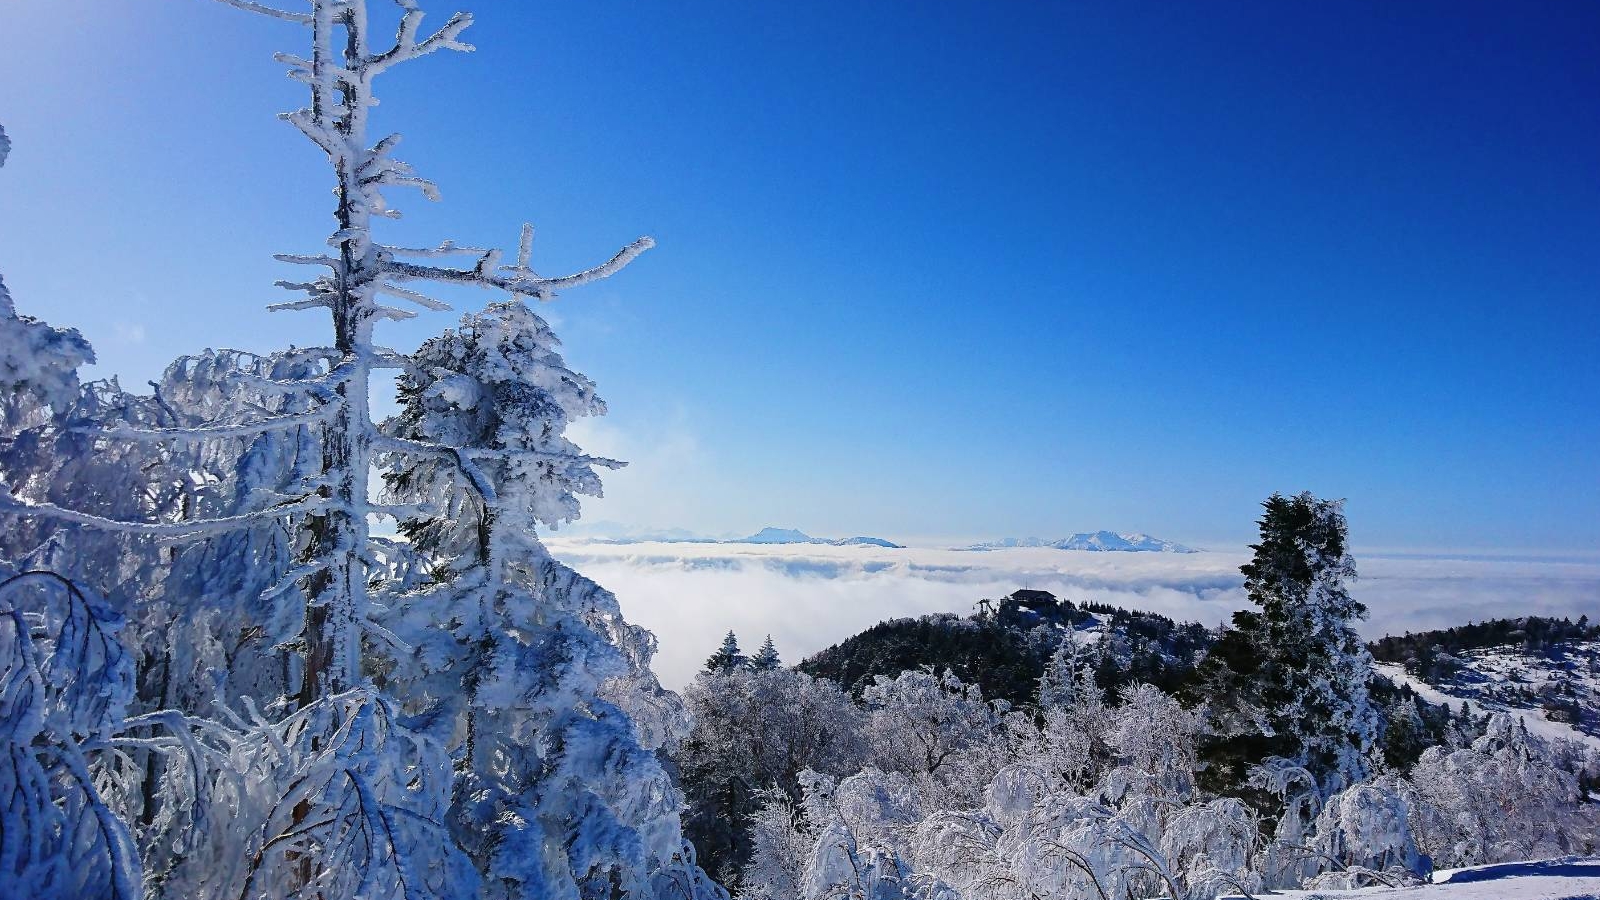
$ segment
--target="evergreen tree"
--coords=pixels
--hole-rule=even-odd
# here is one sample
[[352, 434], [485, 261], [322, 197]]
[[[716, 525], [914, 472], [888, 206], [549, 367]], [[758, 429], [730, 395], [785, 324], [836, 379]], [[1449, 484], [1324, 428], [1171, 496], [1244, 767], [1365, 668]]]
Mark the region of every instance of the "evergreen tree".
[[750, 663], [751, 667], [754, 671], [763, 672], [777, 670], [781, 665], [781, 660], [769, 633], [757, 653]]
[[1291, 497], [1275, 494], [1266, 501], [1252, 560], [1241, 568], [1248, 597], [1257, 608], [1238, 612], [1201, 672], [1207, 698], [1220, 708], [1225, 722], [1222, 738], [1210, 747], [1239, 775], [1244, 765], [1268, 757], [1282, 757], [1314, 775], [1319, 793], [1325, 797], [1361, 779], [1369, 770], [1379, 732], [1379, 719], [1368, 698], [1372, 659], [1353, 627], [1366, 613], [1365, 607], [1350, 596], [1344, 581], [1355, 577], [1355, 567], [1347, 549], [1347, 526], [1340, 501], [1320, 500], [1306, 492]]
[[[469, 763], [456, 782], [451, 812], [459, 841], [485, 876], [482, 898], [601, 895], [642, 899], [679, 888], [661, 882], [686, 879], [692, 889], [704, 881], [681, 837], [677, 812], [681, 800], [645, 735], [628, 716], [629, 709], [679, 707], [647, 671], [652, 639], [623, 620], [614, 596], [549, 557], [535, 530], [577, 518], [579, 496], [601, 493], [596, 468], [618, 464], [586, 455], [564, 435], [571, 418], [605, 413], [592, 381], [564, 365], [553, 330], [518, 299], [463, 317], [461, 327], [424, 342], [400, 383], [401, 410], [383, 429], [409, 451], [389, 454], [385, 479], [392, 501], [438, 508], [400, 522], [412, 546], [433, 561], [432, 583], [393, 596], [385, 624], [414, 650], [398, 660], [388, 685]], [[437, 458], [415, 452], [420, 446], [440, 449]], [[476, 461], [470, 477], [456, 460]], [[715, 896], [702, 885], [694, 896]]]
[[731, 629], [727, 634], [718, 650], [706, 660], [705, 670], [712, 673], [725, 672], [746, 668], [749, 663], [748, 659], [741, 651], [735, 634]]

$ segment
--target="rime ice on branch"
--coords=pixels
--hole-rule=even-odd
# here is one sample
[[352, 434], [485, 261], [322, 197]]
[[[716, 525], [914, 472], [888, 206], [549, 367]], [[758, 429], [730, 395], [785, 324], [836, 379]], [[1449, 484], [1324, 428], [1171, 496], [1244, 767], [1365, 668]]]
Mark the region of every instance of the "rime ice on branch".
[[[323, 495], [330, 505], [312, 513], [307, 564], [306, 668], [301, 702], [350, 688], [359, 680], [359, 630], [367, 614], [365, 555], [368, 539], [368, 479], [375, 449], [440, 455], [442, 448], [413, 447], [391, 440], [382, 444], [370, 414], [368, 390], [372, 370], [396, 365], [395, 358], [372, 345], [372, 329], [377, 320], [410, 318], [416, 313], [380, 300], [389, 297], [432, 311], [448, 306], [406, 285], [417, 282], [464, 284], [504, 290], [518, 297], [554, 298], [556, 291], [612, 275], [654, 243], [642, 237], [599, 266], [571, 275], [545, 278], [531, 268], [532, 227], [524, 227], [515, 266], [501, 266], [502, 250], [461, 247], [447, 241], [432, 249], [411, 249], [374, 242], [372, 217], [398, 218], [382, 194], [386, 187], [413, 187], [436, 200], [437, 188], [391, 154], [401, 138], [395, 133], [369, 144], [368, 111], [374, 104], [373, 81], [389, 68], [442, 49], [471, 51], [459, 38], [473, 20], [461, 12], [423, 38], [423, 12], [414, 0], [393, 0], [403, 10], [394, 43], [380, 50], [371, 47], [366, 0], [312, 0], [309, 14], [282, 10], [247, 0], [219, 0], [230, 5], [312, 29], [311, 57], [278, 54], [292, 77], [310, 87], [310, 106], [283, 116], [327, 154], [336, 174], [336, 228], [328, 239], [332, 254], [278, 256], [281, 261], [326, 269], [312, 281], [278, 283], [306, 297], [278, 305], [277, 309], [329, 308], [332, 316], [338, 361], [322, 384], [331, 426], [326, 429]], [[481, 491], [488, 487], [465, 456], [452, 457]], [[454, 267], [440, 261], [464, 256], [468, 263]]]

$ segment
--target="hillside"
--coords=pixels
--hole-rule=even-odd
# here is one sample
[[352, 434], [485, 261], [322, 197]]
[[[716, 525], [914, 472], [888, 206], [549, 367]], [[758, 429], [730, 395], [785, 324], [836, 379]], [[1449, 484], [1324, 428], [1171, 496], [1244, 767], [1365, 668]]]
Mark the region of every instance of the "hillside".
[[1448, 629], [1386, 637], [1370, 644], [1380, 672], [1398, 683], [1406, 683], [1432, 703], [1466, 704], [1477, 714], [1506, 710], [1525, 719], [1530, 727], [1552, 737], [1572, 737], [1600, 747], [1600, 627], [1589, 626], [1586, 616], [1577, 620], [1525, 617], [1487, 621]]
[[1076, 604], [1044, 591], [1020, 590], [998, 601], [981, 601], [974, 615], [941, 614], [885, 621], [802, 661], [797, 668], [811, 675], [829, 678], [857, 694], [878, 675], [896, 677], [903, 671], [927, 668], [938, 671], [948, 668], [965, 682], [978, 684], [986, 697], [1021, 704], [1034, 702], [1038, 680], [1052, 654], [1070, 636], [1091, 658], [1099, 685], [1110, 694], [1124, 684], [1141, 680], [1172, 691], [1185, 680], [1213, 638], [1204, 626], [1193, 623], [1180, 624], [1163, 616], [1092, 603]]

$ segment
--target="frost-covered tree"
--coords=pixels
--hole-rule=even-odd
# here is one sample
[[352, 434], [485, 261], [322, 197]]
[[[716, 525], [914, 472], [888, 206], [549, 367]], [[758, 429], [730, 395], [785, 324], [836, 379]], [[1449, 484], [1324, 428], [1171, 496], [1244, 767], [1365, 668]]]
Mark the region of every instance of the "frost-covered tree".
[[1094, 679], [1094, 664], [1090, 654], [1078, 642], [1075, 632], [1069, 632], [1052, 653], [1039, 680], [1038, 705], [1041, 709], [1062, 708], [1078, 705], [1086, 710], [1102, 708], [1104, 704], [1104, 696]]
[[125, 727], [124, 716], [133, 692], [133, 666], [116, 633], [123, 623], [119, 615], [66, 580], [47, 572], [15, 573], [0, 564], [0, 896], [54, 900], [94, 897], [134, 900], [141, 896], [141, 866], [129, 827], [108, 804], [97, 758], [116, 751], [112, 742]]
[[827, 900], [846, 897], [870, 900], [942, 900], [953, 895], [942, 885], [918, 874], [912, 864], [912, 829], [924, 816], [915, 784], [904, 775], [869, 769], [841, 780], [810, 774], [803, 784], [805, 817], [814, 840], [810, 856], [800, 877], [799, 900]]
[[[679, 795], [654, 754], [655, 746], [615, 700], [672, 702], [648, 674], [649, 641], [623, 621], [614, 597], [550, 558], [535, 533], [578, 517], [578, 495], [600, 493], [596, 467], [617, 464], [587, 456], [563, 434], [571, 418], [605, 412], [590, 380], [566, 367], [551, 328], [518, 299], [463, 317], [460, 327], [424, 342], [400, 382], [401, 411], [383, 429], [407, 448], [386, 456], [386, 494], [393, 503], [431, 506], [428, 514], [402, 517], [400, 530], [433, 565], [428, 582], [383, 598], [392, 613], [383, 619], [402, 645], [384, 683], [466, 763], [456, 786], [452, 812], [458, 839], [484, 875], [486, 897], [585, 896], [604, 889], [639, 898], [654, 896], [657, 876], [694, 868], [678, 826]], [[464, 474], [458, 459], [474, 460], [475, 474]]]
[[705, 671], [714, 673], [731, 671], [743, 668], [749, 664], [749, 660], [740, 649], [737, 637], [731, 629], [724, 638], [717, 651], [708, 658], [705, 664]]
[[1314, 840], [1310, 849], [1319, 863], [1330, 863], [1336, 870], [1319, 877], [1316, 886], [1354, 888], [1377, 884], [1395, 884], [1427, 875], [1432, 867], [1419, 848], [1413, 830], [1415, 794], [1407, 783], [1390, 775], [1370, 782], [1354, 785], [1329, 798], [1314, 824]]
[[688, 800], [685, 825], [708, 868], [720, 878], [735, 883], [756, 849], [750, 831], [761, 810], [779, 802], [779, 796], [795, 803], [801, 798], [802, 773], [809, 771], [839, 778], [859, 770], [866, 755], [862, 738], [863, 716], [847, 694], [835, 683], [784, 668], [762, 671], [738, 668], [700, 673], [683, 695], [693, 718], [693, 731], [673, 753]]
[[[471, 49], [458, 40], [471, 18], [461, 13], [428, 34], [415, 0], [398, 0], [394, 42], [375, 47], [365, 0], [307, 0], [305, 13], [242, 0], [222, 2], [308, 29], [310, 56], [279, 56], [312, 94], [308, 107], [285, 116], [328, 156], [337, 178], [331, 253], [280, 258], [326, 270], [313, 280], [283, 284], [305, 296], [278, 308], [330, 310], [332, 344], [248, 361], [225, 352], [174, 365], [152, 398], [132, 398], [113, 385], [79, 392], [73, 369], [91, 356], [75, 333], [29, 327], [4, 300], [7, 372], [8, 432], [54, 428], [48, 453], [37, 438], [5, 446], [6, 510], [37, 532], [6, 543], [37, 561], [106, 578], [115, 572], [137, 636], [166, 622], [169, 642], [141, 639], [135, 699], [171, 732], [123, 752], [108, 805], [137, 826], [135, 839], [155, 863], [145, 880], [154, 895], [209, 897], [469, 896], [477, 891], [479, 862], [491, 893], [524, 888], [546, 896], [575, 896], [597, 878], [630, 896], [716, 896], [677, 832], [676, 795], [653, 752], [681, 731], [681, 710], [647, 670], [653, 639], [623, 621], [611, 594], [529, 548], [518, 533], [576, 515], [574, 497], [599, 483], [559, 433], [566, 419], [535, 408], [541, 397], [496, 397], [496, 412], [516, 411], [544, 430], [482, 465], [471, 453], [508, 448], [458, 435], [416, 437], [375, 429], [367, 400], [373, 372], [390, 367], [417, 374], [409, 359], [373, 344], [375, 323], [412, 315], [380, 298], [444, 308], [409, 285], [427, 281], [495, 288], [514, 295], [496, 314], [515, 339], [548, 349], [554, 336], [519, 303], [610, 275], [652, 244], [643, 238], [594, 269], [555, 279], [533, 271], [528, 227], [514, 264], [502, 265], [500, 252], [455, 246], [415, 251], [378, 242], [371, 221], [396, 215], [382, 194], [390, 186], [432, 187], [391, 155], [399, 137], [367, 138], [374, 79], [389, 68], [440, 49]], [[453, 631], [515, 636], [496, 653], [475, 644], [444, 693], [425, 663], [438, 640], [400, 640], [419, 609], [400, 601], [465, 595], [467, 578], [502, 579], [497, 596], [513, 601]], [[464, 510], [464, 496], [477, 503], [483, 555], [373, 538], [368, 519], [383, 512], [415, 524], [422, 510]], [[397, 507], [370, 503], [368, 477], [378, 457], [415, 459], [414, 470], [442, 460], [455, 478], [420, 478], [437, 492]], [[469, 366], [455, 376], [566, 401], [567, 388]], [[153, 753], [184, 741], [208, 767], [165, 765]], [[452, 730], [441, 696], [463, 696], [460, 676], [469, 669], [479, 679], [454, 708], [469, 724]], [[224, 797], [232, 812], [222, 827], [195, 818], [213, 797]], [[108, 537], [52, 544], [52, 530], [79, 526]], [[538, 378], [565, 373], [558, 358], [529, 363]], [[494, 826], [473, 831], [474, 815], [498, 813]], [[171, 709], [200, 712], [215, 719], [169, 717]], [[467, 763], [454, 778], [449, 752]], [[471, 720], [492, 707], [494, 723]]]
[[[221, 0], [231, 5], [310, 29], [310, 58], [284, 54], [279, 57], [310, 91], [310, 105], [284, 116], [327, 155], [336, 176], [335, 228], [327, 241], [331, 254], [279, 256], [282, 261], [326, 270], [310, 281], [280, 283], [306, 297], [277, 306], [282, 309], [328, 309], [333, 327], [329, 374], [309, 387], [323, 400], [316, 413], [329, 424], [323, 430], [323, 482], [306, 525], [304, 580], [307, 598], [300, 702], [342, 692], [360, 682], [361, 637], [368, 618], [367, 559], [370, 474], [376, 452], [435, 452], [380, 433], [372, 421], [369, 394], [373, 371], [405, 366], [405, 361], [373, 344], [373, 330], [378, 321], [411, 318], [414, 312], [384, 303], [384, 296], [435, 311], [447, 306], [407, 286], [417, 281], [494, 288], [519, 296], [549, 299], [559, 289], [609, 276], [653, 244], [646, 238], [635, 242], [603, 266], [562, 278], [543, 278], [530, 269], [531, 230], [526, 229], [516, 265], [501, 267], [502, 251], [465, 248], [446, 241], [434, 249], [411, 249], [377, 242], [372, 220], [399, 216], [384, 197], [387, 188], [414, 187], [436, 200], [437, 188], [392, 154], [400, 139], [396, 133], [371, 142], [368, 127], [375, 79], [395, 66], [441, 50], [472, 50], [459, 38], [473, 19], [460, 12], [426, 37], [422, 29], [424, 14], [416, 0], [394, 0], [401, 12], [397, 35], [390, 46], [374, 47], [366, 0], [310, 0], [308, 13], [274, 9], [249, 0]], [[440, 265], [433, 260], [461, 256], [472, 258], [470, 266]], [[478, 473], [467, 458], [456, 460], [468, 478]]]
[[1086, 791], [1099, 777], [1111, 759], [1110, 736], [1115, 723], [1094, 675], [1093, 664], [1070, 637], [1052, 655], [1040, 680], [1038, 722], [1036, 727], [1014, 726], [1013, 730], [1021, 737], [1018, 748], [1018, 764], [1032, 771], [1052, 790]]
[[977, 799], [997, 766], [989, 769], [991, 743], [1004, 740], [1001, 711], [985, 702], [977, 686], [965, 684], [948, 671], [941, 675], [910, 670], [893, 679], [880, 675], [862, 693], [862, 701], [869, 712], [865, 732], [874, 766], [910, 777], [932, 807], [948, 808]]
[[1214, 762], [1226, 764], [1237, 780], [1246, 766], [1271, 755], [1286, 758], [1315, 775], [1317, 791], [1323, 798], [1363, 779], [1370, 771], [1379, 736], [1379, 716], [1368, 697], [1372, 658], [1353, 627], [1366, 613], [1365, 607], [1351, 597], [1345, 583], [1356, 574], [1347, 546], [1347, 527], [1340, 501], [1321, 500], [1303, 493], [1290, 497], [1275, 494], [1266, 501], [1252, 560], [1242, 567], [1246, 593], [1256, 608], [1240, 611], [1202, 667], [1202, 678], [1208, 682], [1207, 696], [1219, 710], [1219, 739], [1210, 746]]
[[[1600, 844], [1600, 814], [1592, 802], [1582, 802], [1572, 762], [1561, 763], [1567, 751], [1527, 731], [1521, 722], [1501, 713], [1492, 716], [1486, 734], [1462, 750], [1434, 747], [1424, 751], [1409, 780], [1415, 792], [1410, 801], [1411, 824], [1422, 850], [1439, 866], [1462, 866], [1594, 851]], [[1593, 759], [1594, 750], [1579, 754]]]
[[752, 669], [759, 672], [775, 670], [781, 666], [781, 659], [769, 633], [755, 656], [751, 658], [750, 663]]

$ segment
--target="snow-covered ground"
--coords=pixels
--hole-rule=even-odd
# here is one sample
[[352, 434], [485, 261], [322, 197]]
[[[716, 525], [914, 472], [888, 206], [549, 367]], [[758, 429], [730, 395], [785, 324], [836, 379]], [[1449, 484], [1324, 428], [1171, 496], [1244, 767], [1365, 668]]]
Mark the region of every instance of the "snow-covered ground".
[[[1567, 858], [1537, 862], [1512, 863], [1436, 872], [1433, 884], [1402, 888], [1370, 888], [1352, 891], [1337, 890], [1266, 892], [1256, 896], [1302, 900], [1346, 898], [1380, 898], [1384, 900], [1595, 900], [1600, 897], [1600, 858]], [[1240, 895], [1224, 895], [1234, 899]]]
[[[1600, 750], [1600, 737], [1586, 733], [1567, 723], [1550, 720], [1543, 709], [1536, 705], [1515, 705], [1488, 698], [1482, 690], [1475, 689], [1476, 684], [1436, 686], [1408, 673], [1399, 664], [1379, 663], [1374, 666], [1377, 672], [1396, 684], [1406, 684], [1429, 703], [1440, 704], [1447, 703], [1455, 709], [1464, 703], [1477, 715], [1506, 711], [1521, 719], [1529, 731], [1545, 738], [1573, 740]], [[1489, 651], [1477, 651], [1462, 656], [1471, 660], [1474, 668], [1491, 678], [1497, 677], [1505, 681], [1539, 678], [1543, 672], [1535, 660], [1517, 655], [1504, 647]], [[1585, 703], [1586, 708], [1594, 709], [1595, 694], [1591, 693]], [[1582, 677], [1586, 683], [1594, 683], [1594, 677], [1586, 674]], [[1477, 669], [1480, 660], [1490, 660], [1483, 669]], [[1510, 663], [1516, 658], [1524, 662], [1520, 667]]]

